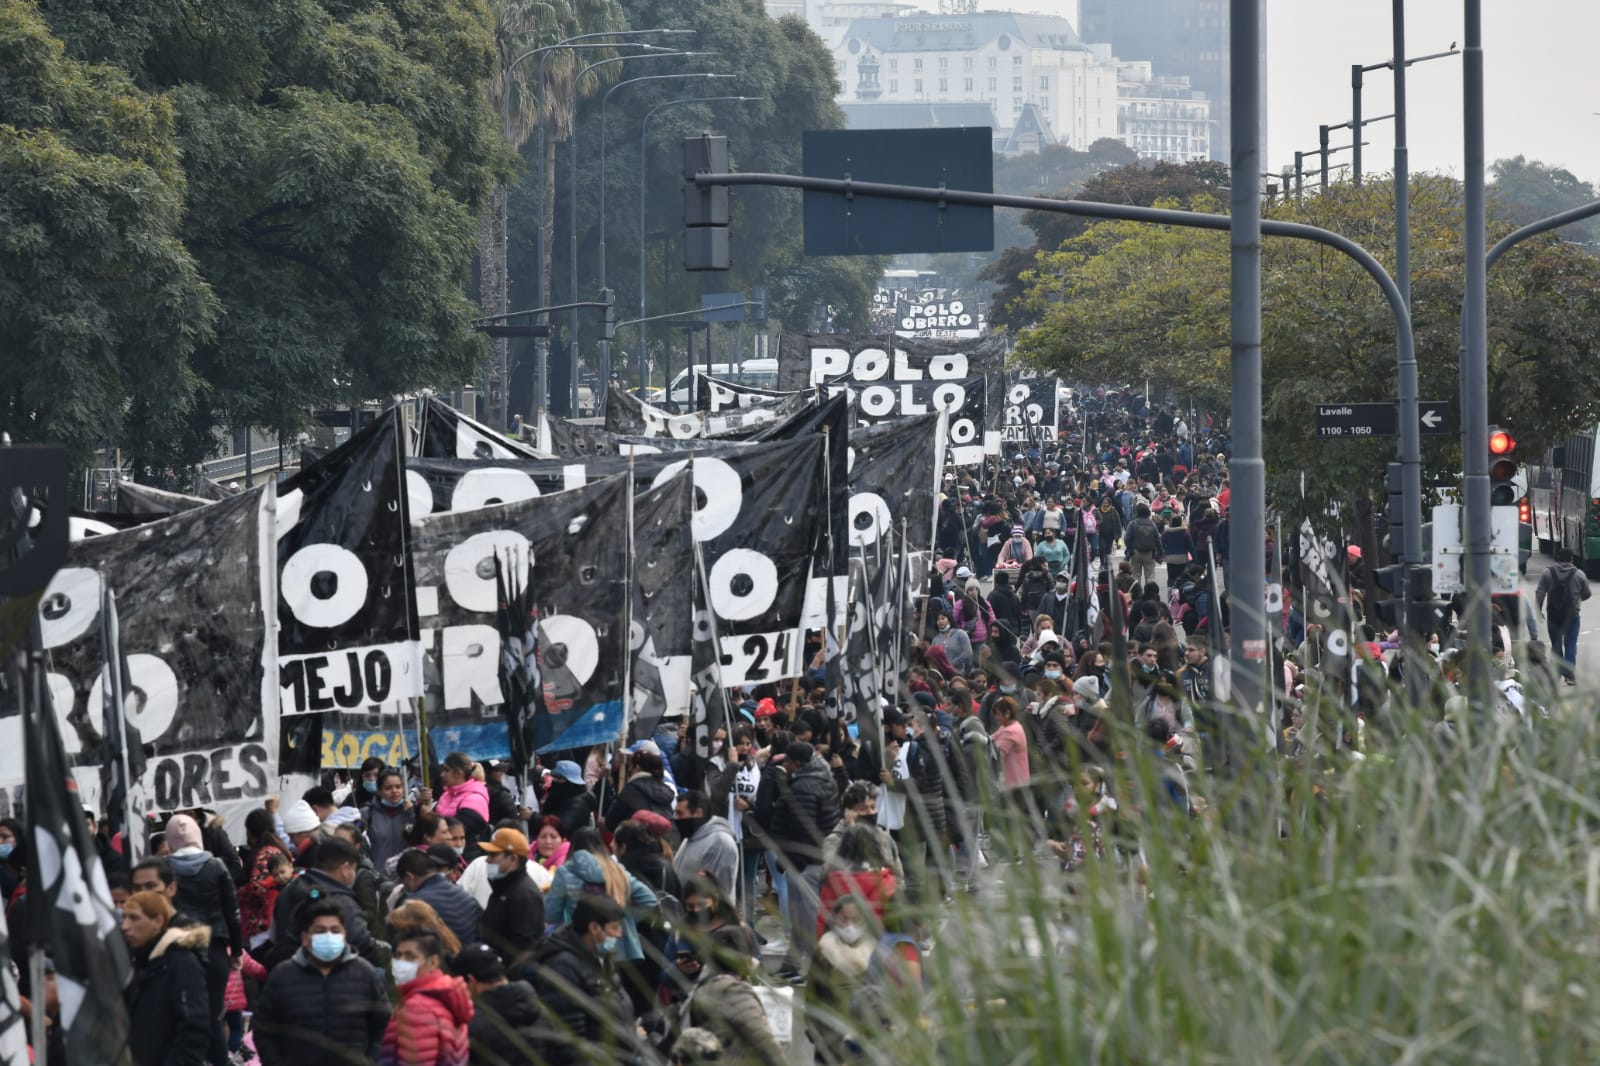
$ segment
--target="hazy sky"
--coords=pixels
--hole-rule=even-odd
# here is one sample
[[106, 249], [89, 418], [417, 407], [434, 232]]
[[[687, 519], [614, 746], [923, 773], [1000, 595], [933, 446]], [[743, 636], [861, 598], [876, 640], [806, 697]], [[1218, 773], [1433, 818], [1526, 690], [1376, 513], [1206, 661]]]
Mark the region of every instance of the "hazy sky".
[[[1600, 40], [1600, 0], [1485, 0], [1484, 9], [1487, 159], [1521, 154], [1567, 168], [1586, 181], [1600, 182], [1600, 115], [1600, 67], [1594, 60], [1595, 43]], [[1391, 0], [1265, 0], [1268, 12], [1268, 116], [1266, 171], [1279, 172], [1297, 150], [1312, 152], [1318, 145], [1318, 125], [1344, 122], [1350, 119], [1350, 65], [1380, 62], [1392, 57]], [[1461, 59], [1446, 58], [1410, 67], [1408, 82], [1410, 159], [1413, 171], [1440, 170], [1460, 175], [1462, 164]], [[1407, 51], [1412, 57], [1445, 50], [1463, 40], [1462, 0], [1407, 0]], [[1392, 168], [1393, 129], [1389, 122], [1367, 127], [1364, 168], [1368, 173]], [[1369, 116], [1392, 112], [1392, 79], [1387, 71], [1368, 72], [1363, 111]], [[980, 8], [1046, 11], [1076, 19], [1078, 0], [980, 0]], [[1348, 143], [1348, 131], [1333, 131], [1334, 143]], [[936, 0], [925, 0], [924, 7], [937, 8]]]

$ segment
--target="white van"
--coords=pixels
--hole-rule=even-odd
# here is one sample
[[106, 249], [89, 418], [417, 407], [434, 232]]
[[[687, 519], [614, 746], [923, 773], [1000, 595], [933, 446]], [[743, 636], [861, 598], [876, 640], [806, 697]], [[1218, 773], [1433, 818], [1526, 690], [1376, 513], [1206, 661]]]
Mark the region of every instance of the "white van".
[[[778, 388], [778, 361], [774, 358], [753, 358], [739, 363], [698, 364], [694, 369], [719, 380], [773, 391]], [[686, 369], [674, 376], [667, 390], [651, 389], [648, 402], [657, 405], [669, 401], [679, 409], [686, 409], [691, 406], [690, 371]]]

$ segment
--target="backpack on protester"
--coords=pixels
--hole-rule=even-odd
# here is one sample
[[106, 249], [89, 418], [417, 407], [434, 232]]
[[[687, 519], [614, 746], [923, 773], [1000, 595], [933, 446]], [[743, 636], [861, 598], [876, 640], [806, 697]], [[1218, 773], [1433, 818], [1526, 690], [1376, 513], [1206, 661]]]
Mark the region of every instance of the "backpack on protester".
[[1553, 627], [1557, 625], [1565, 625], [1573, 616], [1576, 610], [1576, 599], [1573, 588], [1573, 574], [1567, 574], [1564, 579], [1552, 581], [1545, 603], [1547, 617]]
[[1152, 520], [1145, 518], [1136, 518], [1129, 526], [1124, 539], [1129, 552], [1145, 553], [1154, 555], [1159, 547], [1159, 534]]

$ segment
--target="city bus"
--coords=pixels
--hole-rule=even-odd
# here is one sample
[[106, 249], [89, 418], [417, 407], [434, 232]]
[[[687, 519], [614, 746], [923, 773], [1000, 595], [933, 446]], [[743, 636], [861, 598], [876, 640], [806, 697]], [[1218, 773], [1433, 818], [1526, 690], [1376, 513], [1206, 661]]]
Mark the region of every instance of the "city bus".
[[1536, 463], [1529, 463], [1526, 468], [1532, 535], [1540, 551], [1550, 555], [1559, 545], [1571, 549], [1575, 561], [1590, 577], [1600, 577], [1600, 462], [1596, 461], [1597, 446], [1600, 442], [1600, 426], [1594, 426], [1580, 434], [1568, 437], [1553, 447]]

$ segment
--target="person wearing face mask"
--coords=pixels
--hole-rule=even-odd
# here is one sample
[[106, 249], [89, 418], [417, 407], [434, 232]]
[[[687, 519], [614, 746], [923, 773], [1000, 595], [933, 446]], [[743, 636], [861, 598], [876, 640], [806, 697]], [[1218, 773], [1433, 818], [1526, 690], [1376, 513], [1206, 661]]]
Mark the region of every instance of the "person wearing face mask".
[[350, 788], [342, 800], [342, 806], [359, 809], [371, 803], [378, 793], [379, 779], [385, 767], [383, 760], [376, 756], [370, 756], [363, 761], [359, 769], [352, 779]]
[[569, 921], [549, 936], [535, 954], [536, 967], [534, 985], [545, 1013], [538, 1056], [532, 1059], [550, 1066], [570, 1066], [597, 1061], [608, 1048], [619, 1061], [623, 1049], [635, 1046], [635, 1018], [629, 1000], [617, 984], [613, 966], [623, 931], [623, 906], [607, 895], [585, 894], [578, 898]]
[[391, 971], [401, 998], [399, 1006], [387, 1025], [377, 1060], [380, 1066], [463, 1066], [469, 1059], [469, 1025], [474, 1013], [473, 1002], [462, 978], [445, 973], [442, 946], [434, 932], [410, 931], [396, 938]]
[[965, 673], [974, 668], [973, 649], [970, 638], [964, 630], [953, 625], [949, 616], [940, 613], [936, 620], [937, 631], [930, 642], [930, 646], [939, 648], [956, 671]]
[[306, 903], [298, 916], [303, 928], [299, 948], [289, 961], [270, 972], [251, 1018], [255, 1046], [263, 1066], [300, 1066], [333, 1061], [375, 1061], [391, 1013], [382, 975], [349, 947], [341, 908], [332, 899], [322, 898]]
[[372, 863], [379, 870], [384, 870], [392, 858], [408, 848], [405, 833], [412, 811], [412, 805], [406, 796], [404, 775], [397, 769], [381, 769], [375, 781], [371, 801], [361, 809], [362, 822], [368, 838]]
[[677, 1012], [676, 1032], [698, 1027], [713, 1033], [724, 1050], [719, 1061], [730, 1066], [783, 1066], [786, 1060], [773, 1035], [763, 1004], [751, 985], [750, 978], [755, 966], [753, 937], [740, 925], [735, 907], [708, 878], [694, 878], [686, 889], [686, 905], [693, 920], [685, 938], [702, 963]]
[[1057, 634], [1067, 633], [1067, 625], [1071, 602], [1071, 580], [1068, 574], [1062, 573], [1055, 576], [1053, 587], [1042, 596], [1036, 607], [1035, 614], [1049, 617]]
[[530, 845], [525, 835], [515, 828], [499, 828], [480, 848], [484, 853], [490, 894], [479, 925], [480, 937], [503, 958], [513, 959], [520, 953], [536, 947], [543, 937], [546, 917], [543, 896], [528, 875]]
[[708, 816], [708, 800], [703, 792], [690, 790], [676, 800], [675, 823], [682, 840], [673, 859], [673, 866], [681, 881], [686, 881], [700, 873], [707, 874], [730, 900], [738, 901], [740, 861], [738, 843], [727, 820], [719, 816]]

